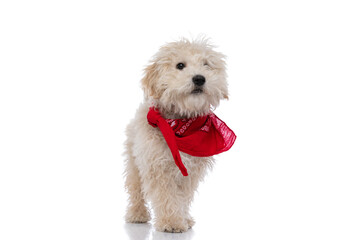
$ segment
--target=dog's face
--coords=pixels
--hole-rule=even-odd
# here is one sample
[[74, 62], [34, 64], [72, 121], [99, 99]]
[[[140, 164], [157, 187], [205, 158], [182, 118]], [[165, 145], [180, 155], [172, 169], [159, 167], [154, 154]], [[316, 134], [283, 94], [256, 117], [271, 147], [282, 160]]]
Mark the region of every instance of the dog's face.
[[183, 40], [178, 42], [174, 42], [164, 45], [154, 57], [151, 63], [145, 70], [145, 76], [142, 80], [142, 84], [146, 97], [158, 108], [162, 111], [168, 112], [180, 117], [192, 117], [202, 115], [208, 113], [211, 107], [216, 107], [221, 99], [227, 98], [228, 93], [227, 86], [224, 57], [221, 53], [214, 51], [206, 41], [199, 41], [191, 42]]

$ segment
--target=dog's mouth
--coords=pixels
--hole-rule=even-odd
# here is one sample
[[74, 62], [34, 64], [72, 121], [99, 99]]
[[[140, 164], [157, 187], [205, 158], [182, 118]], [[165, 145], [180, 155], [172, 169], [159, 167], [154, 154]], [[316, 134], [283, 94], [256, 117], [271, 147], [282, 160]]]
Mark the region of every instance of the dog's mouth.
[[191, 93], [192, 94], [199, 94], [203, 93], [203, 89], [199, 88], [195, 88]]

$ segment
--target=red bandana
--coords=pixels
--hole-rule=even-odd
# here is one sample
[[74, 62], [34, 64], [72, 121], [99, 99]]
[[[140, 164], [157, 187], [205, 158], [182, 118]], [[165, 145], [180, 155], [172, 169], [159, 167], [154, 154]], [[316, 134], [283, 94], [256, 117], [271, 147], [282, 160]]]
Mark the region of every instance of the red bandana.
[[213, 113], [205, 116], [186, 119], [164, 119], [158, 110], [152, 107], [149, 110], [147, 117], [149, 124], [156, 128], [158, 126], [169, 147], [176, 164], [184, 176], [188, 175], [187, 171], [180, 157], [179, 150], [193, 156], [202, 157], [206, 157], [221, 153], [230, 149], [235, 141], [236, 136], [232, 130], [221, 120]]

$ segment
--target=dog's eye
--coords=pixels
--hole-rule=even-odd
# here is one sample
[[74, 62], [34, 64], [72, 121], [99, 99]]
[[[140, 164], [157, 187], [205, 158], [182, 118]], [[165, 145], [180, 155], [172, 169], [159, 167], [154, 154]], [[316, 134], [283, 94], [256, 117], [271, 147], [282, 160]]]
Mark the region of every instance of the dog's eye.
[[176, 66], [177, 69], [182, 70], [184, 67], [185, 69], [185, 64], [183, 63], [178, 63]]
[[207, 61], [206, 62], [205, 60], [203, 65], [208, 69], [211, 70], [212, 68]]

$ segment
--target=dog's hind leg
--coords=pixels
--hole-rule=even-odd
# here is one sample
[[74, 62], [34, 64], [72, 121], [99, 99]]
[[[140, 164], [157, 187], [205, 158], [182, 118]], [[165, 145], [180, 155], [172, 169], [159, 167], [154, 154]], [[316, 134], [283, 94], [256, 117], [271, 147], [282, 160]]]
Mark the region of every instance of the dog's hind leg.
[[136, 165], [135, 166], [134, 158], [131, 153], [131, 148], [130, 144], [126, 143], [126, 151], [127, 157], [125, 173], [126, 177], [125, 186], [127, 191], [129, 195], [129, 203], [125, 217], [126, 222], [135, 223], [144, 223], [148, 222], [151, 218], [150, 213], [146, 205], [143, 192], [142, 193], [141, 180], [139, 175], [139, 171]]

